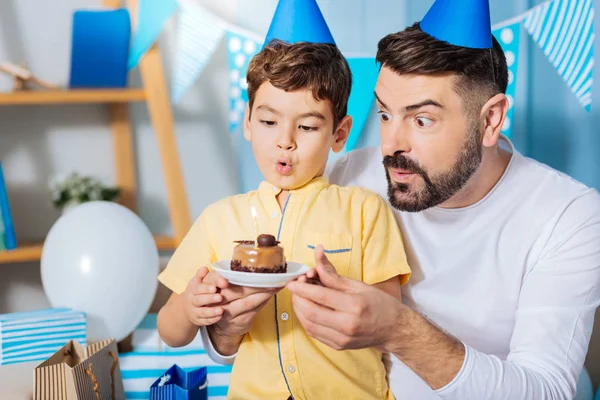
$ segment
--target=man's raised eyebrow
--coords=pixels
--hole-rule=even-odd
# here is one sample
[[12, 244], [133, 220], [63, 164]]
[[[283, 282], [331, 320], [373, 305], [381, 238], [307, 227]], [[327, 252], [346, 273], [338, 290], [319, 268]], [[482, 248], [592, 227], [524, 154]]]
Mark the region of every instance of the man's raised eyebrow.
[[410, 112], [421, 108], [429, 105], [434, 106], [441, 109], [445, 109], [443, 105], [433, 100], [429, 99], [428, 99], [421, 102], [414, 104], [406, 106], [403, 108], [404, 112]]
[[374, 94], [377, 100], [383, 107], [384, 108], [388, 109], [389, 111], [389, 108], [379, 97], [376, 92], [375, 90]]
[[[406, 106], [403, 108], [403, 112], [407, 113], [429, 105], [437, 107], [444, 110], [444, 106], [438, 102], [435, 101], [431, 99], [428, 99], [421, 102], [414, 104]], [[389, 108], [379, 97], [375, 91], [374, 93], [376, 98], [379, 103], [385, 108], [389, 110]]]

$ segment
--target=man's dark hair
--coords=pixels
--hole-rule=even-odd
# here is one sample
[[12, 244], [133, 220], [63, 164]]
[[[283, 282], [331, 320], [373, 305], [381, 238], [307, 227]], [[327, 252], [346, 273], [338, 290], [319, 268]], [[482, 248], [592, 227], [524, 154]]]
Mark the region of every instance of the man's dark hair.
[[493, 36], [493, 49], [476, 49], [457, 46], [441, 41], [422, 31], [417, 22], [403, 31], [387, 35], [379, 41], [376, 59], [381, 66], [386, 67], [399, 74], [440, 75], [450, 73], [458, 75], [455, 87], [456, 92], [462, 97], [467, 113], [479, 112], [487, 100], [498, 93], [505, 93], [508, 83], [508, 73], [505, 55], [498, 41]]

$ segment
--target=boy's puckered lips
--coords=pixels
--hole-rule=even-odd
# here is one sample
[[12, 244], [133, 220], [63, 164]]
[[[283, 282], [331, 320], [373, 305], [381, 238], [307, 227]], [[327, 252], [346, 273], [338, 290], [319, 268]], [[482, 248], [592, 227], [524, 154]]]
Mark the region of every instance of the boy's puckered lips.
[[288, 158], [282, 157], [277, 160], [276, 165], [276, 169], [278, 173], [284, 176], [290, 175], [292, 171], [293, 167], [291, 160]]

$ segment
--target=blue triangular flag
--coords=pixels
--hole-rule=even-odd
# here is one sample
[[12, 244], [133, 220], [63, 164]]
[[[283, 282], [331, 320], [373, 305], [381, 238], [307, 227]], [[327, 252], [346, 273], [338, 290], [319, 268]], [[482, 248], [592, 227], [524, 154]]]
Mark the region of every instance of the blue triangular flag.
[[514, 103], [516, 96], [516, 89], [517, 85], [516, 81], [519, 62], [520, 36], [520, 21], [515, 23], [497, 28], [493, 32], [504, 52], [507, 64], [509, 78], [506, 93], [509, 103], [509, 107], [504, 124], [501, 131], [506, 136], [510, 138], [512, 133], [514, 110]]
[[471, 48], [482, 48], [480, 49], [492, 48], [492, 41], [490, 15], [489, 0], [436, 0], [420, 23], [420, 28], [425, 32], [437, 39], [441, 41], [445, 41], [453, 45]]
[[280, 0], [276, 9], [263, 46], [266, 46], [271, 40], [276, 39], [289, 43], [307, 42], [316, 43], [327, 43], [335, 45], [333, 37], [321, 12], [316, 0]]
[[128, 61], [128, 69], [130, 70], [137, 66], [140, 60], [143, 56], [150, 48], [156, 40], [161, 32], [165, 23], [173, 14], [177, 9], [178, 4], [176, 0], [140, 0], [138, 8], [138, 26], [132, 38], [130, 51]]
[[353, 83], [348, 103], [348, 114], [352, 117], [353, 123], [349, 137], [346, 144], [345, 151], [352, 151], [356, 146], [370, 114], [375, 99], [374, 92], [379, 70], [375, 58], [369, 58], [363, 57], [361, 58], [347, 58], [353, 77]]

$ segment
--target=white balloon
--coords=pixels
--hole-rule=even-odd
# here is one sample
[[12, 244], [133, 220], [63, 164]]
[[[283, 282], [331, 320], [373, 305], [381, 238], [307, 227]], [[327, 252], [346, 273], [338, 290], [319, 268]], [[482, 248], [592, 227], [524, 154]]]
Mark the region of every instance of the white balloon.
[[53, 307], [69, 307], [86, 313], [88, 341], [104, 340], [111, 338], [120, 341], [127, 337], [143, 319], [152, 304], [158, 286], [157, 277], [159, 270], [159, 254], [151, 232], [137, 215], [125, 207], [112, 202], [94, 201], [77, 206], [59, 218], [48, 234], [44, 244], [41, 260], [41, 278], [46, 295]]

